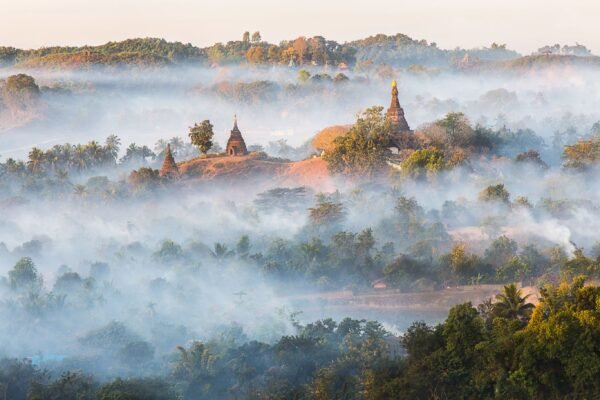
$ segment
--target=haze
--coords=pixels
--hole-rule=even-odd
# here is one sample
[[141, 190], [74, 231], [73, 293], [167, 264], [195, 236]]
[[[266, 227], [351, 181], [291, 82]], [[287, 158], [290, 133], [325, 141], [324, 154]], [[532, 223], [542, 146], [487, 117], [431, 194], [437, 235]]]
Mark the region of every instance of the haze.
[[534, 0], [525, 2], [514, 0], [459, 0], [450, 2], [441, 0], [399, 1], [376, 0], [367, 2], [357, 0], [322, 2], [308, 0], [291, 6], [275, 0], [259, 0], [251, 2], [228, 0], [217, 2], [175, 0], [168, 3], [156, 0], [87, 0], [26, 0], [20, 1], [2, 0], [0, 18], [0, 45], [29, 48], [43, 46], [97, 44], [134, 37], [162, 37], [203, 46], [217, 42], [238, 39], [245, 30], [260, 30], [264, 39], [273, 42], [300, 36], [320, 35], [339, 41], [353, 40], [376, 33], [392, 34], [402, 32], [415, 38], [434, 41], [444, 48], [489, 46], [494, 41], [504, 43], [522, 53], [529, 53], [544, 45], [558, 43], [568, 44], [583, 43], [595, 53], [600, 52], [600, 38], [595, 18], [600, 10], [600, 4], [591, 0], [575, 0], [565, 7], [565, 2], [556, 0]]

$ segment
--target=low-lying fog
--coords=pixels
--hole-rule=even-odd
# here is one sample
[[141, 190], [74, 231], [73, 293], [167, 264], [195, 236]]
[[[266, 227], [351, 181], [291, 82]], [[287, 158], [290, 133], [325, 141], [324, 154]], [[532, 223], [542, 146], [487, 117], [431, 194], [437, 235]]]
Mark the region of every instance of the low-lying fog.
[[548, 69], [534, 72], [505, 74], [454, 72], [443, 71], [418, 74], [401, 71], [387, 71], [384, 77], [374, 72], [366, 73], [317, 68], [308, 68], [311, 75], [344, 73], [350, 80], [336, 83], [324, 81], [302, 83], [298, 77], [298, 69], [282, 67], [244, 68], [231, 66], [212, 69], [187, 67], [103, 72], [22, 71], [11, 69], [0, 70], [0, 78], [21, 72], [32, 75], [42, 90], [43, 109], [36, 120], [21, 126], [13, 121], [0, 121], [0, 155], [7, 157], [24, 156], [32, 146], [46, 148], [58, 143], [100, 140], [111, 134], [117, 134], [127, 143], [133, 142], [151, 147], [158, 139], [176, 136], [187, 137], [187, 128], [195, 122], [209, 118], [215, 127], [216, 139], [223, 147], [227, 139], [234, 114], [238, 115], [240, 127], [248, 143], [266, 145], [271, 141], [285, 139], [292, 146], [300, 146], [325, 126], [353, 123], [357, 113], [372, 105], [388, 106], [389, 102], [390, 81], [395, 78], [399, 81], [400, 99], [412, 128], [439, 118], [450, 111], [463, 111], [473, 122], [489, 126], [528, 127], [547, 139], [557, 130], [572, 126], [583, 131], [600, 118], [599, 72], [580, 69]]
[[[307, 210], [315, 205], [315, 193], [309, 189], [292, 207], [263, 209], [256, 204], [257, 195], [277, 186], [277, 182], [266, 181], [256, 186], [224, 184], [178, 185], [171, 190], [106, 202], [73, 194], [59, 199], [40, 199], [24, 191], [17, 205], [2, 203], [0, 225], [0, 356], [30, 357], [38, 353], [86, 357], [100, 329], [117, 320], [156, 349], [158, 355], [168, 354], [178, 345], [236, 329], [253, 339], [270, 341], [292, 331], [294, 317], [305, 320], [341, 315], [322, 306], [298, 315], [303, 310], [290, 298], [291, 294], [317, 290], [301, 280], [281, 283], [257, 267], [261, 254], [276, 253], [278, 245], [286, 258], [286, 240], [312, 246], [312, 236], [321, 236], [325, 243], [332, 238], [311, 228]], [[179, 136], [187, 140], [187, 128], [195, 122], [210, 119], [215, 127], [216, 141], [224, 147], [235, 112], [248, 145], [286, 139], [292, 146], [300, 146], [326, 126], [352, 123], [357, 113], [371, 105], [389, 105], [391, 76], [383, 78], [344, 71], [350, 81], [333, 83], [299, 82], [297, 70], [284, 68], [242, 69], [231, 67], [215, 69], [195, 68], [113, 73], [27, 71], [42, 89], [39, 119], [0, 132], [0, 157], [25, 158], [33, 145], [46, 149], [58, 143], [84, 143], [117, 133], [125, 147], [132, 142], [153, 147], [157, 140]], [[551, 165], [548, 170], [514, 164], [509, 161], [472, 160], [472, 168], [456, 168], [427, 183], [408, 182], [356, 189], [353, 182], [338, 180], [339, 194], [329, 194], [343, 203], [345, 218], [337, 230], [356, 233], [372, 227], [377, 251], [392, 242], [397, 255], [410, 247], [383, 227], [395, 219], [398, 196], [414, 197], [422, 208], [428, 224], [441, 220], [451, 240], [468, 242], [474, 252], [480, 253], [495, 238], [504, 233], [522, 245], [534, 243], [545, 249], [554, 246], [571, 255], [575, 245], [590, 249], [596, 244], [600, 221], [598, 210], [600, 192], [591, 172], [572, 173], [560, 167], [560, 152], [538, 149]], [[535, 75], [471, 75], [460, 73], [419, 74], [397, 73], [401, 101], [411, 128], [431, 122], [451, 111], [463, 111], [472, 122], [490, 127], [530, 128], [551, 146], [555, 132], [572, 129], [570, 139], [589, 134], [592, 125], [600, 119], [599, 73], [581, 70], [546, 71]], [[382, 320], [391, 331], [402, 331], [416, 318], [432, 322], [444, 317], [436, 310], [428, 314], [363, 312], [352, 315]], [[532, 208], [478, 203], [478, 195], [486, 186], [503, 182], [512, 199], [525, 195]], [[39, 275], [35, 277], [36, 292], [18, 291], [11, 284], [11, 272], [21, 257], [30, 257]], [[544, 198], [571, 202], [568, 211], [557, 217], [543, 207]], [[2, 77], [24, 71], [2, 70]], [[113, 172], [96, 171], [117, 181]], [[235, 83], [271, 82], [240, 86]]]

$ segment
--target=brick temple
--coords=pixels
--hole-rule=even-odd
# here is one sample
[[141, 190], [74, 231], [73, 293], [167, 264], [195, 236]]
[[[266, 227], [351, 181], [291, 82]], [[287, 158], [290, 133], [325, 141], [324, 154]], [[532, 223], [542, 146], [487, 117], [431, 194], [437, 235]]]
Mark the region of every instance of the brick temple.
[[179, 172], [177, 164], [174, 159], [171, 150], [170, 144], [167, 145], [165, 152], [165, 156], [159, 174], [161, 177], [165, 177], [173, 179], [179, 177]]
[[399, 149], [407, 147], [412, 138], [411, 131], [405, 117], [404, 111], [399, 102], [397, 84], [395, 80], [392, 83], [392, 97], [390, 106], [387, 111], [386, 116], [391, 122], [393, 127], [393, 145]]
[[230, 156], [240, 156], [248, 154], [247, 148], [245, 142], [239, 129], [237, 123], [237, 118], [238, 117], [234, 116], [234, 126], [230, 134], [226, 147], [226, 154]]

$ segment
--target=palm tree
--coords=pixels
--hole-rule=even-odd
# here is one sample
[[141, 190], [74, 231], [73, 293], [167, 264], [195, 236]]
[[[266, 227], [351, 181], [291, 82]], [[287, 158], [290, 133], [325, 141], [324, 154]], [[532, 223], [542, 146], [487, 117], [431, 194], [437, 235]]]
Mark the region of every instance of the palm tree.
[[87, 153], [89, 154], [89, 161], [90, 159], [92, 165], [95, 166], [101, 164], [102, 158], [102, 148], [97, 141], [90, 141], [86, 146]]
[[180, 152], [184, 147], [185, 145], [183, 141], [180, 137], [175, 136], [169, 140], [170, 145], [174, 155], [178, 156]]
[[41, 172], [44, 159], [44, 152], [35, 146], [29, 153], [27, 165], [32, 173], [37, 173]]
[[235, 253], [232, 251], [228, 250], [228, 249], [227, 245], [220, 243], [215, 243], [214, 246], [214, 251], [211, 251], [211, 255], [215, 258], [220, 261], [224, 260], [226, 258], [230, 257]]
[[121, 143], [121, 141], [119, 137], [113, 134], [113, 135], [108, 136], [105, 142], [105, 148], [108, 152], [108, 153], [112, 158], [114, 162], [116, 162]]
[[87, 154], [86, 147], [80, 144], [78, 144], [73, 150], [73, 164], [81, 171], [82, 171], [88, 167], [88, 163], [89, 163]]
[[81, 198], [85, 197], [86, 194], [87, 196], [87, 190], [85, 186], [81, 184], [75, 184], [73, 190], [74, 190], [74, 194], [78, 197]]
[[154, 150], [155, 150], [157, 154], [161, 155], [165, 152], [168, 142], [167, 140], [163, 139], [159, 139], [154, 146]]
[[522, 296], [522, 291], [516, 287], [514, 283], [504, 286], [502, 293], [495, 296], [497, 301], [493, 306], [493, 313], [495, 316], [513, 319], [518, 319], [521, 321], [527, 321], [535, 307], [534, 304], [526, 302], [527, 298], [531, 295]]

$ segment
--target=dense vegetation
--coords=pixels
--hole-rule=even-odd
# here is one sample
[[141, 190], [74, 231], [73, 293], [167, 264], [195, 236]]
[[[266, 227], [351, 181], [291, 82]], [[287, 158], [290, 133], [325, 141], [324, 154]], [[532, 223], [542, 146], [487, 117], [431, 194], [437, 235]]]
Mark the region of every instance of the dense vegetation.
[[[470, 302], [452, 307], [445, 322], [433, 327], [417, 321], [400, 337], [393, 336], [378, 323], [347, 319], [338, 323], [328, 319], [305, 325], [295, 323], [296, 334], [283, 337], [271, 344], [248, 340], [240, 330], [231, 330], [208, 342], [193, 342], [173, 353], [165, 373], [160, 377], [122, 378], [102, 382], [83, 372], [65, 371], [57, 375], [34, 365], [28, 360], [6, 359], [0, 362], [0, 385], [6, 398], [14, 400], [35, 399], [161, 399], [394, 399], [570, 399], [593, 398], [599, 391], [600, 355], [599, 351], [600, 287], [584, 286], [584, 278], [576, 278], [571, 282], [542, 288], [539, 304], [534, 308], [514, 285], [508, 285], [496, 298], [475, 307]], [[128, 342], [126, 327], [114, 325], [84, 340], [101, 340], [107, 345], [122, 346], [122, 362], [134, 364], [139, 373], [152, 359], [152, 349], [144, 342]]]

